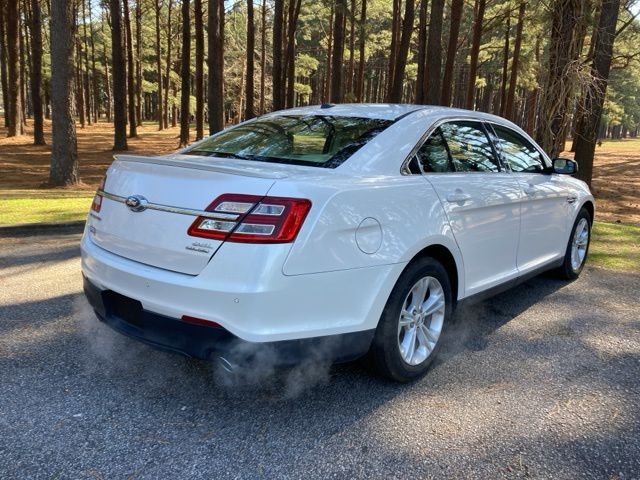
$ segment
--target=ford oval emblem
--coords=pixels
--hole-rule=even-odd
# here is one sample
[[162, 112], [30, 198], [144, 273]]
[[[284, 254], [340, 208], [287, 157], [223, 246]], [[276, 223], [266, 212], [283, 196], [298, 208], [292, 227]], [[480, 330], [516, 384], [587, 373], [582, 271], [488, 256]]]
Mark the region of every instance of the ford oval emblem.
[[147, 202], [146, 198], [140, 195], [133, 195], [128, 197], [125, 201], [125, 205], [133, 212], [140, 212], [145, 210]]

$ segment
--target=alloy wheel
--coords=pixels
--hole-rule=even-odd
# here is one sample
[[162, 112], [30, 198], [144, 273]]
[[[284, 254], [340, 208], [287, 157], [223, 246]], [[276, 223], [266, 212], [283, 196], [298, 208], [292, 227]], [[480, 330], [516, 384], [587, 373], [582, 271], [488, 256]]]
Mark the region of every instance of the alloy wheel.
[[417, 281], [407, 295], [403, 303], [398, 324], [398, 345], [402, 359], [409, 365], [418, 365], [425, 361], [434, 349], [441, 334], [445, 316], [446, 301], [442, 286], [436, 278], [430, 276], [426, 276]]
[[578, 272], [583, 264], [586, 254], [589, 241], [589, 226], [586, 218], [581, 218], [576, 227], [572, 241], [571, 254], [571, 266], [574, 272]]

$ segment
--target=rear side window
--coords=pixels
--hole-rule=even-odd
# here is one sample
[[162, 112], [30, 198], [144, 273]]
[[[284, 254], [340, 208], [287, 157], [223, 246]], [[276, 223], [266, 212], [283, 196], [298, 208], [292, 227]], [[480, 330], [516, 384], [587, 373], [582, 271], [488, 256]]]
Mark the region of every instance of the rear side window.
[[492, 125], [497, 137], [501, 153], [504, 159], [508, 164], [513, 172], [543, 173], [545, 170], [545, 164], [541, 153], [527, 140], [523, 136], [508, 128], [498, 125]]
[[442, 134], [448, 145], [455, 171], [460, 172], [499, 172], [499, 165], [494, 153], [492, 145], [483, 128], [479, 122], [463, 121], [444, 123], [440, 128]]
[[452, 162], [440, 128], [437, 128], [415, 154], [424, 172], [429, 173], [433, 172], [438, 173], [449, 172], [454, 171]]
[[196, 145], [185, 153], [195, 155], [313, 166], [328, 168], [337, 167], [378, 134], [389, 126], [392, 122], [388, 120], [350, 117], [277, 115], [263, 118], [233, 127]]

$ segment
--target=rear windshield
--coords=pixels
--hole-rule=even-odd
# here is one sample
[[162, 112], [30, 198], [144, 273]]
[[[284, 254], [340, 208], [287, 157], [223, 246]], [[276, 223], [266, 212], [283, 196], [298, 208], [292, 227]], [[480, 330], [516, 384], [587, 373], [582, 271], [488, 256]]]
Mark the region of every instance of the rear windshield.
[[335, 168], [346, 160], [370, 140], [392, 123], [388, 120], [346, 117], [318, 116], [294, 116], [280, 115], [263, 118], [231, 128], [196, 145], [185, 153], [195, 155], [313, 166], [328, 168]]

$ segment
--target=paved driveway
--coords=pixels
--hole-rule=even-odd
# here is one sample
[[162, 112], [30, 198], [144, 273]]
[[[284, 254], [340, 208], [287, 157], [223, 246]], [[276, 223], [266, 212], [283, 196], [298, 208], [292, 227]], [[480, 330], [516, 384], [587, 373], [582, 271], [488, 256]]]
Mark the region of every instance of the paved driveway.
[[50, 234], [46, 236], [0, 238], [0, 478], [441, 478], [640, 478], [640, 276], [587, 268], [580, 280], [569, 284], [542, 277], [459, 313], [457, 325], [448, 334], [446, 350], [427, 377], [411, 385], [396, 385], [380, 380], [357, 363], [333, 368], [301, 368], [273, 378], [257, 378], [240, 384], [217, 378], [211, 365], [152, 350], [98, 325], [81, 296], [77, 234]]

